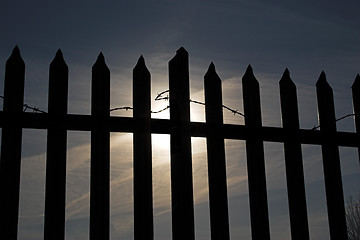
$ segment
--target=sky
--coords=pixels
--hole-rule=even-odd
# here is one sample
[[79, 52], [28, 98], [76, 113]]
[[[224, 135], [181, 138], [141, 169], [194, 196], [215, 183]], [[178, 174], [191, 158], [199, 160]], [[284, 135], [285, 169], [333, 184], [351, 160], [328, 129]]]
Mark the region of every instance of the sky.
[[[355, 0], [342, 1], [328, 0], [311, 1], [217, 0], [193, 0], [171, 1], [167, 0], [137, 1], [66, 1], [34, 1], [0, 0], [0, 95], [3, 91], [5, 63], [13, 48], [17, 45], [26, 64], [25, 103], [47, 111], [48, 67], [60, 47], [69, 68], [69, 113], [90, 114], [91, 68], [100, 52], [104, 54], [106, 62], [111, 72], [111, 108], [132, 105], [132, 70], [139, 57], [143, 55], [152, 77], [152, 98], [168, 88], [168, 62], [182, 46], [189, 52], [191, 100], [204, 101], [203, 78], [211, 61], [215, 63], [217, 72], [222, 80], [223, 104], [234, 109], [243, 111], [241, 79], [250, 63], [260, 84], [263, 125], [281, 127], [281, 116], [278, 83], [285, 69], [289, 69], [291, 76], [297, 87], [301, 128], [308, 129], [318, 125], [315, 84], [321, 72], [325, 71], [327, 80], [334, 90], [336, 116], [340, 117], [352, 113], [351, 86], [360, 69], [360, 2]], [[41, 239], [43, 228], [46, 130], [23, 129], [23, 136], [19, 229], [19, 239]], [[66, 225], [66, 239], [88, 239], [89, 202], [90, 132], [68, 131]], [[133, 239], [132, 172], [132, 134], [111, 133], [111, 239]], [[250, 228], [245, 145], [244, 141], [225, 140], [229, 205], [230, 231], [231, 239], [251, 239]], [[286, 179], [282, 144], [265, 142], [264, 145], [271, 235], [272, 239], [290, 239], [289, 215], [287, 205]], [[155, 231], [155, 239], [171, 239], [171, 211], [169, 151], [169, 136], [153, 134], [153, 180]], [[321, 154], [320, 146], [302, 145], [311, 240], [329, 239]], [[192, 142], [196, 239], [210, 239], [208, 200], [206, 151], [206, 139], [193, 137]], [[340, 147], [344, 198], [359, 195], [360, 170], [357, 149]], [[191, 121], [205, 121], [204, 107], [191, 103]], [[339, 131], [354, 131], [353, 118], [348, 118], [336, 123]], [[224, 110], [224, 123], [245, 124], [241, 117]], [[156, 111], [165, 107], [169, 103], [152, 101], [152, 109]], [[168, 110], [158, 114], [152, 114], [153, 118], [169, 118]], [[131, 111], [118, 111], [111, 114], [121, 116], [132, 116]]]

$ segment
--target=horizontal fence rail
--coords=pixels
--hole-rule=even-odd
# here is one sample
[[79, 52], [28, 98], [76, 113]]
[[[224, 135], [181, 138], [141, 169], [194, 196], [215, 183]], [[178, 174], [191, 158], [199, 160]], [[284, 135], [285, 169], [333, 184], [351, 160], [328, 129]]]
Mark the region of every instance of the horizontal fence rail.
[[[254, 135], [263, 140], [269, 142], [283, 142], [287, 139], [297, 139], [300, 143], [305, 144], [321, 145], [324, 139], [331, 138], [339, 146], [358, 147], [359, 134], [351, 132], [337, 132], [331, 133], [308, 129], [286, 129], [278, 127], [274, 127], [262, 126], [256, 134], [249, 128], [243, 125], [226, 124], [222, 124], [220, 133], [224, 138], [229, 139], [246, 140], [250, 135]], [[19, 118], [16, 122], [24, 128], [35, 129], [48, 129], [50, 125], [60, 123], [68, 130], [87, 131], [91, 131], [95, 124], [91, 116], [87, 115], [68, 114], [61, 120], [50, 120], [48, 114], [44, 114], [25, 112], [18, 114]], [[116, 132], [133, 133], [138, 126], [140, 122], [130, 117], [109, 116], [106, 121], [107, 128], [111, 132]], [[172, 126], [170, 119], [151, 119], [151, 133], [158, 134], [170, 134]], [[213, 126], [200, 122], [190, 122], [190, 132], [192, 137], [206, 137], [211, 130]], [[9, 124], [10, 118], [2, 111], [0, 111], [0, 126], [3, 127]]]
[[[292, 239], [310, 239], [301, 144], [313, 144], [320, 145], [322, 150], [326, 198], [331, 240], [347, 239], [347, 235], [339, 153], [339, 146], [357, 147], [360, 154], [360, 78], [358, 74], [352, 87], [355, 124], [356, 132], [340, 132], [336, 130], [336, 123], [333, 92], [326, 80], [326, 74], [322, 72], [316, 84], [319, 119], [319, 126], [312, 129], [300, 129], [296, 87], [286, 69], [279, 83], [283, 127], [268, 127], [262, 125], [259, 84], [250, 65], [242, 78], [244, 113], [240, 113], [222, 105], [221, 81], [212, 62], [204, 78], [206, 122], [190, 122], [190, 102], [200, 103], [190, 100], [188, 52], [181, 47], [169, 63], [169, 91], [168, 89], [170, 104], [170, 119], [151, 119], [151, 75], [146, 66], [144, 58], [140, 57], [133, 71], [133, 106], [118, 109], [133, 109], [133, 117], [110, 116], [110, 71], [106, 64], [104, 56], [101, 52], [92, 69], [91, 115], [68, 114], [68, 68], [60, 49], [50, 65], [49, 82], [48, 113], [43, 111], [25, 112], [24, 106], [36, 110], [24, 104], [24, 88], [25, 64], [16, 46], [6, 64], [3, 109], [0, 113], [0, 125], [2, 132], [0, 170], [0, 238], [5, 239], [16, 239], [18, 227], [22, 132], [23, 128], [43, 129], [47, 131], [44, 239], [64, 239], [65, 219], [67, 130], [91, 131], [90, 209], [90, 239], [109, 239], [110, 195], [110, 132], [133, 132], [134, 232], [134, 239], [154, 239], [154, 229], [152, 178], [152, 151], [151, 134], [170, 134], [171, 170], [172, 239], [195, 239], [192, 167], [191, 137], [202, 137], [207, 138], [209, 198], [211, 239], [230, 239], [224, 139], [245, 140], [248, 172], [250, 214], [252, 239], [270, 239], [269, 219], [265, 167], [264, 142], [278, 142], [284, 144], [285, 162], [291, 234]], [[223, 107], [245, 117], [245, 125], [223, 124]]]

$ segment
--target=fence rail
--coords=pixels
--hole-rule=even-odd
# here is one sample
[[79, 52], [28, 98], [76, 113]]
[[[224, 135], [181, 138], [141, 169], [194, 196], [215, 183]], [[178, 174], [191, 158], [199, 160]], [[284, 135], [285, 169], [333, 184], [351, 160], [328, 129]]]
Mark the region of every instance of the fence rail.
[[152, 164], [151, 133], [170, 134], [171, 168], [172, 223], [173, 239], [195, 239], [192, 170], [191, 137], [207, 137], [209, 196], [211, 239], [229, 239], [229, 226], [224, 139], [246, 140], [251, 227], [252, 239], [270, 239], [270, 235], [263, 141], [284, 143], [284, 147], [291, 233], [292, 239], [309, 239], [309, 232], [301, 144], [321, 144], [323, 160], [325, 185], [330, 234], [331, 239], [347, 239], [345, 214], [339, 154], [339, 146], [348, 146], [360, 149], [360, 78], [358, 74], [352, 87], [356, 133], [337, 131], [332, 89], [327, 82], [325, 74], [322, 72], [316, 85], [319, 116], [319, 130], [300, 129], [296, 88], [287, 69], [280, 80], [280, 92], [283, 127], [262, 127], [260, 101], [259, 85], [250, 65], [242, 78], [245, 125], [223, 124], [221, 81], [212, 62], [204, 78], [206, 123], [190, 122], [189, 73], [188, 54], [184, 48], [180, 48], [173, 59], [169, 61], [169, 81], [170, 119], [151, 119], [151, 76], [141, 55], [133, 71], [133, 117], [110, 116], [110, 71], [106, 65], [104, 56], [100, 54], [92, 70], [92, 84], [91, 115], [67, 114], [68, 96], [68, 68], [59, 49], [50, 65], [48, 113], [41, 112], [33, 113], [23, 111], [25, 65], [16, 46], [6, 64], [3, 111], [0, 111], [0, 125], [2, 132], [0, 170], [0, 236], [4, 239], [17, 239], [22, 133], [22, 128], [47, 129], [47, 138], [44, 239], [64, 239], [65, 215], [67, 130], [91, 131], [90, 211], [90, 239], [109, 239], [109, 212], [110, 132], [126, 132], [133, 133], [134, 209], [134, 239], [153, 239], [154, 233], [153, 226]]

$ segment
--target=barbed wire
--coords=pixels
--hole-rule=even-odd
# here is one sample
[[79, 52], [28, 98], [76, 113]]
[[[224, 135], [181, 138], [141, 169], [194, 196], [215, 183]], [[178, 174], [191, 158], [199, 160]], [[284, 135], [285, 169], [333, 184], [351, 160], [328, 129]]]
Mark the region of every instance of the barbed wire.
[[[360, 116], [354, 113], [351, 114], [348, 114], [339, 118], [335, 119], [335, 123], [340, 121], [346, 118], [351, 117]], [[322, 127], [319, 125], [315, 126], [310, 130], [317, 130]]]
[[[23, 104], [23, 112], [26, 112], [28, 110], [32, 110], [32, 112], [37, 113], [48, 113], [42, 110], [37, 107], [33, 107], [28, 105], [29, 104]], [[4, 99], [4, 96], [0, 96], [1, 99]]]
[[150, 112], [155, 114], [160, 113], [170, 108], [170, 107], [168, 104], [166, 107], [160, 110], [156, 111], [152, 111]]
[[25, 112], [29, 109], [33, 111], [35, 113], [48, 113], [42, 110], [37, 107], [32, 107], [26, 104], [23, 104], [24, 110], [23, 108], [23, 112]]
[[166, 90], [162, 92], [156, 95], [158, 96], [155, 97], [155, 101], [166, 100], [166, 101], [169, 100], [169, 95], [166, 95], [164, 98], [162, 95], [169, 92], [171, 90]]
[[[42, 113], [46, 114], [47, 112], [40, 109], [41, 108], [31, 106], [27, 104], [23, 104], [23, 112], [27, 112], [28, 110], [32, 110], [33, 113]], [[154, 100], [159, 101], [163, 100], [168, 101], [169, 99], [169, 95], [163, 96], [164, 94], [169, 92], [169, 90], [165, 90], [157, 95]], [[224, 105], [222, 105], [223, 108], [231, 112], [235, 115], [239, 115], [243, 117], [245, 117], [245, 115], [237, 110], [235, 110], [231, 108]], [[122, 110], [126, 110], [126, 111], [130, 110], [134, 110], [134, 108], [132, 107], [127, 106], [123, 107], [119, 107], [113, 108], [109, 110], [110, 112]], [[351, 117], [360, 116], [354, 113], [352, 113], [343, 116], [339, 118], [335, 119], [335, 123], [347, 118]], [[155, 111], [152, 110], [151, 113], [156, 114], [165, 111], [171, 107], [168, 105], [162, 109]], [[189, 102], [201, 105], [205, 105], [205, 103], [200, 101], [192, 100], [190, 98]], [[310, 129], [313, 130], [317, 130], [321, 128], [321, 125], [317, 125]], [[4, 96], [0, 95], [0, 99], [4, 100]]]
[[111, 109], [110, 108], [110, 112], [114, 111], [123, 110], [127, 110], [125, 111], [132, 110], [133, 110], [133, 107], [119, 107]]
[[[163, 96], [164, 94], [169, 92], [169, 90], [166, 90], [160, 93], [155, 97], [155, 101], [165, 100], [168, 101], [169, 99], [169, 95]], [[237, 110], [235, 110], [231, 108], [224, 105], [222, 105], [223, 108], [230, 111], [231, 112], [235, 115], [237, 114], [243, 117], [245, 116], [245, 115]], [[190, 99], [189, 101], [192, 103], [198, 104], [201, 105], [205, 105], [205, 103], [203, 102], [198, 101]], [[163, 111], [171, 107], [169, 106], [167, 106], [167, 107], [155, 113], [157, 113]]]

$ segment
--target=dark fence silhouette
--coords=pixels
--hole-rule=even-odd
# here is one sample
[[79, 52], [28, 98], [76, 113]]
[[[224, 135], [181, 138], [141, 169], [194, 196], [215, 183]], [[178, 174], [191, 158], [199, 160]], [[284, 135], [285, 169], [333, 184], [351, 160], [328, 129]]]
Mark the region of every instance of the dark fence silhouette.
[[319, 115], [319, 130], [307, 130], [299, 128], [299, 120], [296, 87], [286, 69], [280, 81], [281, 104], [283, 127], [262, 127], [260, 103], [259, 85], [250, 65], [242, 78], [245, 125], [223, 124], [221, 81], [212, 63], [204, 77], [205, 97], [206, 123], [190, 122], [188, 53], [181, 47], [169, 64], [169, 79], [170, 119], [151, 119], [150, 75], [141, 56], [133, 71], [133, 117], [110, 116], [110, 72], [101, 53], [92, 69], [92, 86], [91, 115], [67, 114], [68, 76], [68, 68], [59, 49], [50, 66], [48, 113], [25, 112], [23, 107], [25, 65], [16, 46], [6, 64], [3, 111], [0, 111], [0, 125], [2, 131], [0, 171], [0, 239], [17, 239], [22, 128], [47, 129], [46, 182], [44, 239], [64, 239], [65, 214], [67, 130], [91, 131], [90, 239], [109, 239], [109, 200], [110, 132], [126, 132], [133, 133], [134, 219], [134, 239], [153, 239], [152, 159], [151, 144], [151, 133], [170, 134], [171, 144], [171, 174], [172, 228], [174, 240], [194, 239], [194, 216], [192, 170], [191, 137], [207, 137], [207, 142], [211, 239], [229, 240], [229, 220], [228, 211], [224, 139], [238, 139], [246, 141], [246, 145], [252, 238], [265, 240], [270, 238], [263, 141], [284, 143], [288, 197], [292, 239], [309, 239], [309, 233], [302, 158], [301, 144], [321, 144], [323, 160], [329, 225], [331, 239], [347, 239], [345, 214], [339, 154], [339, 146], [360, 147], [360, 78], [358, 74], [352, 87], [356, 133], [337, 131], [332, 89], [327, 82], [325, 74], [322, 72], [316, 85]]

